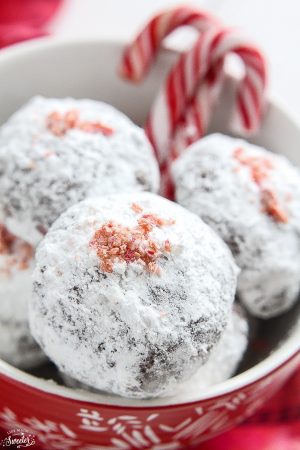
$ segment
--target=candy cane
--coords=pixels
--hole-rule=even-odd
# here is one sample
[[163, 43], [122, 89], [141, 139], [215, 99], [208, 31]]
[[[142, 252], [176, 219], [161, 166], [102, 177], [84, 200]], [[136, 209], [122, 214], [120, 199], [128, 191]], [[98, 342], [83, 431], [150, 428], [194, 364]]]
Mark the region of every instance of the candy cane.
[[241, 58], [245, 67], [245, 75], [238, 85], [234, 107], [234, 113], [231, 124], [232, 129], [241, 134], [249, 134], [257, 129], [261, 121], [264, 105], [266, 82], [266, 66], [265, 61], [259, 50], [245, 41], [233, 30], [223, 28], [218, 20], [209, 14], [204, 12], [186, 7], [181, 7], [170, 11], [164, 12], [154, 17], [125, 51], [121, 67], [121, 72], [123, 76], [133, 81], [139, 81], [144, 77], [155, 57], [164, 38], [178, 27], [185, 25], [191, 25], [201, 32], [199, 38], [190, 50], [182, 54], [178, 62], [171, 71], [157, 97], [151, 110], [145, 128], [157, 154], [163, 175], [169, 189], [171, 185], [168, 173], [169, 162], [177, 157], [180, 152], [190, 144], [204, 135], [209, 125], [214, 108], [222, 88], [224, 76], [223, 68], [226, 57], [229, 53], [235, 53]]
[[144, 28], [138, 35], [129, 47], [126, 48], [121, 62], [120, 71], [124, 77], [132, 81], [139, 81], [145, 76], [159, 49], [165, 37], [179, 27], [189, 25], [201, 32], [205, 31], [212, 27], [219, 25], [219, 21], [209, 13], [188, 7], [184, 6], [169, 10], [155, 16]]
[[[211, 68], [206, 76], [198, 87], [196, 94], [187, 105], [185, 111], [175, 129], [169, 152], [172, 160], [176, 159], [180, 152], [197, 140], [203, 136], [208, 128], [215, 105], [219, 97], [222, 88], [224, 76], [223, 65], [224, 67], [224, 59], [220, 59], [220, 61]], [[147, 134], [151, 135], [151, 119], [149, 118], [146, 125]], [[165, 152], [161, 149], [159, 154], [161, 155]]]
[[[173, 148], [178, 148], [171, 154], [172, 160], [176, 154], [190, 142], [196, 140], [205, 133], [209, 124], [215, 102], [220, 92], [224, 60], [228, 54], [233, 53], [237, 54], [244, 64], [245, 74], [237, 89], [232, 128], [242, 134], [248, 134], [256, 130], [260, 122], [263, 112], [266, 82], [266, 67], [264, 58], [258, 50], [246, 41], [232, 29], [214, 28], [202, 34], [192, 48], [181, 56], [177, 64], [173, 67], [157, 97], [151, 110], [146, 126], [147, 133], [158, 155], [160, 163], [169, 158]], [[217, 72], [214, 82], [210, 82], [210, 73], [214, 70]], [[189, 130], [193, 125], [194, 131], [193, 137], [189, 137]], [[191, 72], [190, 67], [195, 68]]]

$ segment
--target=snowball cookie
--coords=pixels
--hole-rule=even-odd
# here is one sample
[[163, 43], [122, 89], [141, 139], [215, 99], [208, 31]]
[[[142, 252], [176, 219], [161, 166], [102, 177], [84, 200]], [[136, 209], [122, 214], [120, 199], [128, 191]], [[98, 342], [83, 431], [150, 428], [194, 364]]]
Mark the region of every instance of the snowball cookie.
[[33, 269], [33, 251], [30, 245], [16, 238], [9, 233], [0, 225], [0, 336], [0, 358], [20, 368], [31, 368], [41, 363], [46, 357], [32, 337], [29, 330], [27, 309], [29, 300], [32, 293], [32, 284], [31, 277]]
[[[218, 343], [212, 351], [207, 362], [201, 367], [197, 371], [190, 379], [178, 385], [171, 396], [180, 396], [180, 400], [188, 400], [205, 391], [210, 387], [222, 382], [231, 377], [236, 371], [239, 364], [240, 363], [248, 345], [248, 338], [249, 326], [244, 312], [239, 305], [235, 303], [227, 325]], [[65, 385], [72, 388], [86, 390], [94, 392], [98, 391], [81, 383], [66, 375], [61, 372], [61, 377]]]
[[150, 193], [119, 194], [87, 200], [72, 207], [57, 220], [38, 248], [36, 256], [37, 264], [34, 274], [34, 294], [29, 313], [32, 333], [41, 346], [62, 372], [94, 388], [128, 397], [144, 398], [162, 395], [173, 388], [176, 384], [189, 377], [206, 361], [212, 349], [217, 343], [229, 317], [236, 287], [237, 269], [229, 249], [217, 235], [195, 215], [172, 202]]
[[123, 114], [111, 106], [100, 102], [90, 100], [58, 99], [50, 99], [35, 97], [15, 114], [11, 118], [0, 130], [0, 221], [14, 234], [36, 245], [56, 218], [71, 205], [90, 196], [96, 196], [110, 193], [137, 190], [157, 191], [159, 184], [159, 172], [152, 148], [145, 135], [144, 131], [135, 125]]
[[176, 198], [179, 203], [200, 216], [203, 220], [214, 228], [229, 246], [241, 271], [238, 281], [238, 294], [251, 314], [261, 318], [270, 318], [286, 311], [295, 303], [299, 289], [300, 277], [300, 178], [298, 170], [285, 158], [243, 141], [218, 134], [214, 134], [195, 143], [174, 164], [172, 170], [176, 186]]

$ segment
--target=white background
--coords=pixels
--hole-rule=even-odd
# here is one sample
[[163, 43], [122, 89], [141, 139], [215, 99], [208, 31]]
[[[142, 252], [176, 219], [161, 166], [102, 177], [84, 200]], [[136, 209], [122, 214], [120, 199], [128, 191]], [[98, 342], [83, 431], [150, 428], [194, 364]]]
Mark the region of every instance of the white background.
[[300, 0], [194, 0], [189, 2], [169, 0], [66, 0], [58, 15], [52, 23], [49, 29], [56, 35], [69, 37], [90, 36], [121, 38], [128, 40], [133, 37], [141, 25], [154, 13], [163, 8], [185, 3], [211, 10], [222, 18], [226, 24], [238, 26], [262, 48], [268, 57], [270, 68], [270, 91], [275, 94], [300, 118]]

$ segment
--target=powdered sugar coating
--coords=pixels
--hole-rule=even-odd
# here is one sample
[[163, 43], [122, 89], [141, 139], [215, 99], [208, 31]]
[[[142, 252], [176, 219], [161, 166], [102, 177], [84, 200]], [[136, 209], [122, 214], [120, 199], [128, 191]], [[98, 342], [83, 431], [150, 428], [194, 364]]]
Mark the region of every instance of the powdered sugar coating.
[[247, 319], [245, 314], [238, 304], [235, 303], [228, 324], [223, 333], [220, 340], [212, 352], [207, 362], [189, 380], [178, 387], [177, 396], [180, 396], [180, 399], [190, 398], [197, 393], [205, 392], [208, 388], [224, 381], [232, 376], [236, 371], [239, 364], [240, 363], [248, 345], [248, 336], [249, 328]]
[[[96, 199], [89, 199], [71, 208], [58, 219], [38, 248], [36, 256], [37, 266], [34, 275], [34, 294], [30, 309], [30, 320], [32, 333], [46, 353], [58, 366], [61, 371], [83, 383], [101, 390], [129, 397], [144, 398], [164, 395], [178, 383], [191, 376], [207, 359], [212, 349], [217, 343], [229, 317], [236, 287], [237, 270], [230, 252], [220, 238], [196, 216], [172, 202], [150, 193], [112, 195]], [[90, 243], [99, 227], [111, 220], [128, 227], [134, 227], [140, 214], [132, 209], [132, 203], [140, 205], [144, 212], [155, 214], [164, 219], [174, 219], [175, 223], [160, 227], [155, 227], [150, 234], [151, 238], [162, 245], [166, 240], [170, 241], [172, 252], [161, 255], [157, 262], [161, 270], [160, 276], [151, 272], [139, 262], [114, 261], [112, 274], [101, 270], [99, 257]]]
[[[248, 344], [248, 334], [249, 328], [247, 319], [245, 313], [239, 305], [235, 303], [227, 325], [219, 341], [211, 353], [207, 362], [201, 367], [197, 371], [191, 378], [175, 387], [172, 397], [176, 397], [176, 402], [183, 401], [187, 401], [204, 392], [210, 387], [220, 383], [231, 377], [236, 371], [238, 366], [241, 361]], [[66, 386], [77, 389], [81, 389], [96, 392], [98, 391], [85, 385], [62, 373], [60, 374]]]
[[[241, 270], [238, 281], [238, 293], [243, 303], [253, 315], [263, 318], [270, 318], [286, 311], [296, 302], [300, 284], [300, 173], [285, 157], [271, 153], [266, 150], [243, 141], [218, 134], [214, 134], [199, 141], [190, 147], [186, 153], [173, 164], [173, 173], [176, 186], [176, 198], [179, 203], [198, 215], [207, 223], [215, 229], [230, 247]], [[271, 169], [267, 169], [267, 176], [262, 179], [263, 186], [275, 193], [277, 208], [282, 213], [278, 217], [267, 211], [264, 206], [261, 186], [256, 182], [250, 169], [235, 157], [237, 149], [241, 149], [247, 157], [270, 160]], [[281, 215], [288, 220], [280, 220]]]
[[[57, 99], [50, 99], [35, 97], [16, 113], [11, 118], [0, 130], [0, 222], [4, 223], [14, 234], [27, 240], [33, 245], [37, 244], [45, 232], [58, 216], [70, 206], [88, 197], [118, 192], [141, 190], [157, 191], [159, 184], [159, 172], [153, 152], [143, 130], [136, 126], [123, 114], [107, 104], [91, 100]], [[63, 114], [74, 110], [78, 112], [80, 120], [100, 123], [112, 129], [112, 134], [85, 131], [78, 128], [70, 129], [63, 135], [56, 135], [48, 126], [49, 113]]]
[[46, 359], [46, 357], [33, 338], [29, 330], [28, 319], [28, 304], [32, 294], [32, 284], [31, 277], [34, 264], [33, 259], [26, 270], [20, 270], [15, 266], [7, 273], [8, 255], [0, 255], [0, 351], [0, 357], [6, 361], [20, 368], [26, 369], [37, 365], [41, 362]]

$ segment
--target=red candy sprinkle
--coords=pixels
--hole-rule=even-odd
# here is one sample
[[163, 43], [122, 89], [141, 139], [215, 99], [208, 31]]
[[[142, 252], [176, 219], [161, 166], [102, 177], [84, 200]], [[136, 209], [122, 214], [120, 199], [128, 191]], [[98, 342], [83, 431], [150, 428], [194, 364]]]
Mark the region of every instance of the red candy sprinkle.
[[105, 125], [99, 122], [94, 122], [84, 121], [80, 120], [79, 114], [77, 110], [70, 110], [63, 114], [57, 111], [54, 111], [47, 116], [46, 121], [46, 125], [49, 130], [56, 136], [61, 137], [65, 135], [69, 129], [78, 129], [88, 133], [101, 133], [106, 136], [112, 135], [114, 131], [111, 127]]
[[164, 244], [165, 251], [167, 252], [171, 252], [171, 245], [169, 240], [166, 240]]
[[24, 270], [28, 268], [30, 260], [32, 259], [34, 252], [32, 246], [26, 242], [19, 238], [18, 238], [8, 231], [6, 227], [0, 224], [0, 255], [7, 255], [11, 257], [7, 262], [8, 266], [4, 271], [9, 273], [11, 267], [16, 266], [20, 270]]
[[265, 188], [262, 192], [262, 197], [261, 197], [263, 209], [267, 214], [271, 216], [277, 221], [283, 223], [287, 223], [288, 221], [288, 217], [285, 211], [283, 211], [279, 204], [278, 200], [274, 192], [270, 190], [266, 189]]
[[237, 148], [234, 152], [234, 156], [239, 162], [241, 164], [249, 168], [254, 183], [259, 187], [261, 198], [262, 210], [278, 222], [284, 223], [288, 223], [288, 215], [280, 206], [276, 193], [272, 189], [264, 187], [264, 182], [268, 180], [271, 172], [274, 168], [272, 161], [268, 157], [250, 156], [246, 155], [244, 148]]
[[[157, 260], [163, 253], [171, 251], [171, 246], [168, 239], [161, 245], [149, 236], [150, 232], [155, 228], [174, 224], [175, 220], [165, 220], [153, 214], [143, 214], [137, 221], [137, 225], [133, 227], [128, 227], [111, 221], [101, 226], [95, 233], [93, 238], [90, 242], [90, 246], [96, 250], [97, 254], [101, 261], [101, 269], [105, 272], [112, 272], [115, 261], [124, 261], [127, 263], [138, 262], [145, 266], [150, 273], [160, 274], [160, 269], [157, 264]], [[136, 213], [140, 213], [144, 210], [138, 205], [132, 203], [131, 207]]]
[[13, 245], [15, 238], [4, 226], [0, 224], [0, 254], [7, 254], [11, 253], [11, 249]]
[[135, 203], [132, 203], [131, 208], [134, 212], [139, 213], [141, 213], [143, 210], [143, 208], [139, 205]]
[[265, 157], [251, 156], [247, 156], [243, 148], [239, 148], [234, 151], [234, 156], [241, 164], [246, 166], [250, 169], [253, 180], [256, 184], [259, 184], [269, 177], [270, 170], [274, 168], [271, 160]]

